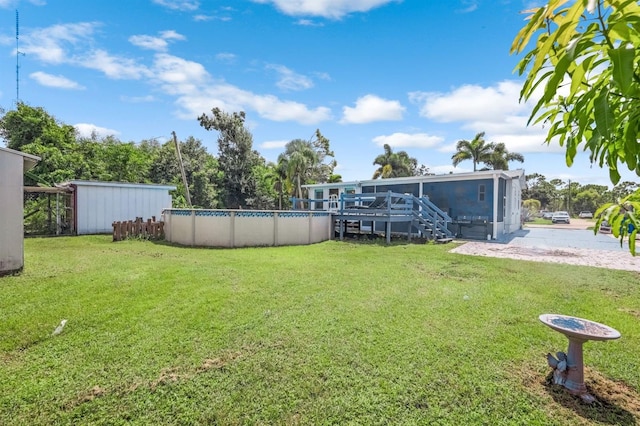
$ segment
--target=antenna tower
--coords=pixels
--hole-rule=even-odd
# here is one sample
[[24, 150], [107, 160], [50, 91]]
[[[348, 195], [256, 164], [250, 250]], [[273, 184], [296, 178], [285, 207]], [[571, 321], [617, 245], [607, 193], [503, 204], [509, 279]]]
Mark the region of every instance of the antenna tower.
[[20, 66], [19, 61], [20, 55], [24, 55], [24, 53], [20, 52], [19, 47], [19, 14], [16, 8], [16, 105], [20, 104], [19, 87], [19, 70]]

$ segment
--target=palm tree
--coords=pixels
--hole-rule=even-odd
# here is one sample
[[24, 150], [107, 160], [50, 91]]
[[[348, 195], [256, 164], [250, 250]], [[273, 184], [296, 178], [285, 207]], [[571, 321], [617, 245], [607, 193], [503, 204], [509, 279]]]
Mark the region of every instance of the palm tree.
[[417, 160], [409, 156], [405, 151], [401, 151], [394, 153], [388, 144], [384, 144], [384, 153], [376, 157], [373, 162], [373, 165], [377, 165], [380, 167], [374, 172], [373, 179], [412, 176], [417, 168]]
[[493, 151], [490, 155], [489, 159], [484, 162], [494, 170], [509, 170], [509, 162], [512, 161], [524, 162], [524, 157], [522, 154], [508, 151], [504, 143], [493, 144]]
[[288, 143], [285, 148], [285, 152], [279, 156], [278, 161], [286, 172], [287, 177], [293, 184], [294, 197], [299, 198], [303, 198], [302, 189], [302, 185], [306, 180], [310, 172], [319, 162], [318, 155], [310, 142], [300, 139], [295, 139]]
[[485, 132], [481, 132], [476, 135], [472, 141], [462, 140], [457, 141], [456, 152], [452, 157], [454, 168], [461, 162], [467, 160], [473, 160], [473, 168], [474, 172], [477, 171], [477, 165], [480, 163], [489, 161], [492, 152], [494, 147], [492, 143], [487, 143], [484, 139]]

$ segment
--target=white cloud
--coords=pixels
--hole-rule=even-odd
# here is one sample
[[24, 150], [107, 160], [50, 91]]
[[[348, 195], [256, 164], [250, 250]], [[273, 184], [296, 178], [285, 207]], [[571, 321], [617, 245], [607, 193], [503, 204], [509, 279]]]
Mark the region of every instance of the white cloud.
[[83, 58], [75, 61], [77, 64], [86, 68], [98, 70], [102, 72], [108, 77], [114, 79], [139, 79], [149, 75], [149, 71], [145, 66], [138, 64], [132, 59], [114, 56], [103, 50], [99, 49], [90, 53]]
[[[544, 143], [547, 131], [540, 125], [526, 126], [532, 107], [532, 102], [519, 103], [521, 83], [510, 81], [503, 81], [492, 86], [486, 87], [475, 85], [465, 85], [446, 93], [436, 93], [414, 92], [409, 94], [410, 100], [421, 106], [420, 111], [421, 115], [434, 121], [447, 123], [460, 122], [462, 129], [470, 131], [467, 136], [463, 136], [459, 139], [471, 139], [477, 132], [486, 132], [486, 140], [494, 142], [503, 142], [510, 151], [522, 153], [541, 152], [561, 152], [565, 150], [557, 144], [548, 145]], [[455, 143], [442, 147], [443, 152], [455, 152]]]
[[525, 114], [530, 110], [528, 104], [519, 104], [518, 100], [522, 83], [511, 81], [503, 81], [492, 87], [484, 87], [476, 85], [464, 85], [448, 93], [436, 93], [414, 92], [409, 94], [411, 100], [419, 103], [424, 102], [420, 112], [422, 116], [441, 122], [448, 122], [474, 120], [495, 120], [511, 114]]
[[200, 14], [193, 16], [193, 20], [197, 22], [205, 22], [214, 19], [214, 17], [212, 16]]
[[136, 46], [146, 49], [158, 51], [163, 51], [167, 50], [168, 42], [163, 38], [145, 35], [134, 35], [128, 38], [129, 42]]
[[294, 91], [305, 90], [313, 87], [314, 85], [311, 79], [303, 75], [296, 73], [285, 66], [274, 64], [269, 64], [266, 68], [276, 71], [280, 78], [276, 84], [280, 89]]
[[318, 22], [308, 19], [300, 19], [295, 23], [298, 25], [303, 26], [320, 27], [324, 26], [324, 23], [320, 22]]
[[478, 4], [477, 0], [462, 0], [461, 2], [463, 8], [456, 11], [459, 13], [469, 13], [474, 11], [478, 9]]
[[162, 31], [159, 37], [144, 35], [134, 35], [128, 38], [130, 43], [139, 47], [146, 49], [158, 51], [166, 51], [168, 47], [168, 41], [177, 40], [185, 40], [186, 37], [172, 30]]
[[57, 75], [57, 76], [42, 72], [34, 72], [28, 76], [33, 79], [43, 86], [60, 88], [65, 89], [72, 89], [81, 90], [85, 88], [76, 82], [69, 79], [63, 76]]
[[292, 16], [318, 16], [331, 19], [340, 19], [346, 15], [355, 12], [366, 12], [370, 10], [386, 4], [398, 1], [399, 0], [253, 0], [254, 2], [264, 4], [272, 4], [283, 13]]
[[160, 35], [163, 39], [168, 40], [186, 40], [186, 38], [184, 35], [180, 34], [173, 30], [167, 30], [160, 32]]
[[222, 52], [215, 55], [215, 59], [221, 62], [229, 64], [233, 63], [236, 61], [237, 57], [235, 54], [226, 52]]
[[[19, 1], [17, 0], [0, 0], [0, 8], [14, 8], [18, 6]], [[29, 4], [30, 3], [37, 6], [42, 6], [46, 4], [47, 3], [43, 0], [29, 0]]]
[[178, 97], [176, 102], [182, 109], [178, 116], [187, 119], [192, 119], [216, 106], [228, 111], [236, 111], [248, 109], [254, 110], [263, 118], [274, 121], [295, 121], [302, 124], [315, 124], [327, 120], [331, 117], [331, 110], [325, 107], [309, 108], [305, 105], [297, 102], [282, 100], [272, 95], [261, 95], [250, 92], [221, 81], [214, 81], [201, 64], [166, 54], [157, 54], [154, 66], [155, 80], [167, 93]]
[[115, 136], [121, 133], [119, 131], [98, 126], [94, 124], [84, 123], [79, 123], [74, 125], [79, 137], [90, 138], [95, 135], [100, 138], [103, 138], [109, 136]]
[[153, 0], [154, 3], [172, 10], [189, 11], [194, 11], [198, 9], [200, 4], [198, 1], [192, 0]]
[[266, 141], [261, 144], [260, 145], [261, 148], [266, 149], [277, 149], [284, 148], [289, 141], [287, 140], [276, 140], [272, 141]]
[[[81, 23], [79, 24], [58, 25], [33, 31], [21, 51], [28, 52], [36, 59], [49, 63], [62, 63], [100, 71], [110, 78], [135, 80], [148, 79], [149, 83], [158, 87], [167, 94], [175, 97], [179, 117], [191, 120], [215, 106], [220, 107], [228, 111], [253, 110], [262, 118], [275, 121], [293, 121], [303, 124], [315, 124], [330, 119], [332, 115], [329, 108], [321, 106], [313, 108], [299, 102], [284, 100], [269, 94], [256, 94], [221, 81], [215, 81], [202, 64], [164, 53], [156, 53], [152, 65], [148, 67], [132, 59], [113, 55], [102, 49], [87, 50], [87, 46], [92, 46], [94, 42], [92, 36], [97, 23]], [[180, 39], [180, 35], [172, 31], [164, 31], [161, 36], [171, 40]], [[308, 84], [301, 80], [297, 80], [299, 85]]]
[[340, 123], [348, 123], [357, 124], [368, 123], [378, 121], [393, 121], [402, 120], [402, 115], [405, 109], [399, 101], [391, 100], [387, 100], [374, 95], [369, 94], [357, 99], [355, 107], [343, 107], [343, 117]]
[[404, 133], [392, 133], [394, 134], [378, 136], [373, 139], [373, 142], [380, 146], [387, 144], [392, 147], [401, 148], [409, 147], [418, 148], [430, 148], [436, 146], [444, 140], [442, 137], [430, 135], [423, 133], [416, 133], [412, 134]]
[[156, 100], [154, 96], [150, 95], [146, 95], [148, 96], [129, 97], [131, 96], [121, 96], [120, 99], [125, 102], [136, 103], [140, 103], [153, 102]]
[[20, 47], [20, 51], [28, 55], [47, 63], [57, 64], [69, 62], [73, 55], [73, 49], [81, 42], [90, 40], [98, 24], [94, 23], [78, 23], [74, 24], [55, 25], [50, 27], [35, 30], [21, 37], [22, 43]]

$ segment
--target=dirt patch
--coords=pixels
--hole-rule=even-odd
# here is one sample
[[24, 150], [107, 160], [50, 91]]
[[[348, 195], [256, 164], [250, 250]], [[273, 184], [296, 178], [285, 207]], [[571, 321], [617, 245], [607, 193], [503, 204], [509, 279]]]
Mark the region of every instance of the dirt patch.
[[223, 369], [228, 365], [242, 356], [242, 352], [230, 352], [218, 357], [205, 359], [200, 366], [193, 368], [185, 368], [171, 367], [162, 369], [157, 379], [147, 382], [138, 382], [124, 386], [116, 387], [112, 389], [106, 389], [96, 385], [90, 389], [82, 393], [75, 399], [67, 404], [65, 408], [69, 410], [85, 403], [88, 403], [96, 399], [110, 394], [114, 394], [122, 396], [134, 392], [140, 388], [146, 388], [154, 391], [160, 386], [173, 384], [183, 380], [188, 380], [198, 375], [210, 370], [219, 370]]
[[623, 308], [619, 308], [620, 311], [625, 312], [637, 318], [638, 319], [640, 319], [640, 310], [631, 309]]
[[550, 415], [559, 419], [567, 419], [567, 423], [586, 424], [599, 423], [615, 425], [637, 425], [640, 421], [640, 394], [625, 383], [609, 379], [599, 372], [585, 366], [585, 384], [589, 393], [597, 400], [590, 404], [584, 403], [580, 397], [572, 395], [562, 386], [553, 384], [553, 374], [549, 369], [545, 369], [549, 374], [529, 368], [525, 368], [519, 372], [522, 378], [522, 384], [527, 391], [532, 393], [546, 401], [550, 411]]

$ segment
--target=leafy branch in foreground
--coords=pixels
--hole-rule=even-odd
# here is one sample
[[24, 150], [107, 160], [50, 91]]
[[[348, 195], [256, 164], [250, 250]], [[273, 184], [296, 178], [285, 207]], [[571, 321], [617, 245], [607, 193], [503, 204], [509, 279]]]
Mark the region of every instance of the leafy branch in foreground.
[[[546, 143], [556, 142], [566, 148], [566, 164], [571, 166], [580, 146], [589, 151], [591, 162], [608, 168], [611, 181], [616, 185], [621, 178], [618, 168], [623, 165], [640, 176], [640, 62], [640, 6], [636, 0], [577, 0], [572, 3], [568, 0], [549, 0], [546, 6], [530, 10], [529, 22], [520, 30], [511, 47], [511, 53], [522, 53], [533, 37], [537, 36], [533, 48], [527, 52], [517, 66], [518, 74], [527, 75], [521, 91], [521, 100], [537, 99], [528, 123], [544, 123], [549, 126]], [[635, 197], [640, 197], [640, 191], [631, 197], [623, 199], [619, 204], [603, 206], [599, 211], [602, 219], [610, 222], [621, 241], [628, 235], [631, 252], [635, 254], [635, 232], [629, 232], [629, 226], [616, 227], [615, 223], [634, 223], [637, 229]]]

